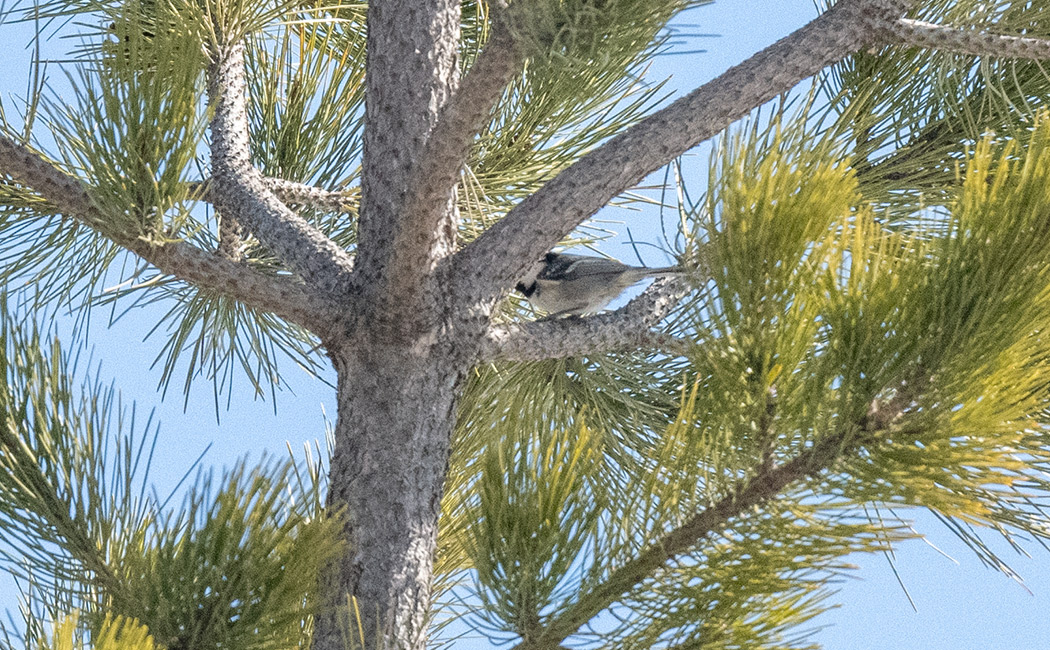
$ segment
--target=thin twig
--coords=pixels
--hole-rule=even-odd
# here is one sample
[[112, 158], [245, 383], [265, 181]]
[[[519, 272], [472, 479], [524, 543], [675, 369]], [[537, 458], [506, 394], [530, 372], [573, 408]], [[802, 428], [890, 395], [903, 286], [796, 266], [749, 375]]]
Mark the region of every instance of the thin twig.
[[[330, 212], [356, 213], [359, 196], [356, 191], [332, 191], [304, 183], [271, 177], [263, 177], [262, 181], [268, 190], [285, 204], [313, 208]], [[190, 184], [190, 191], [209, 203], [215, 203], [216, 198], [210, 181], [197, 181]]]

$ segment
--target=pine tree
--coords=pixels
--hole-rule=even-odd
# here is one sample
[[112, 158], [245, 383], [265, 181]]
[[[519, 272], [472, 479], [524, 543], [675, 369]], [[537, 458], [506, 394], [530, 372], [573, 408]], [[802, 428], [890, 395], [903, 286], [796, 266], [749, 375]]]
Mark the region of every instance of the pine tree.
[[[329, 360], [339, 380], [330, 464], [290, 460], [197, 475], [179, 507], [150, 495], [142, 471], [150, 436], [127, 425], [112, 393], [95, 384], [74, 388], [63, 352], [5, 311], [0, 379], [0, 509], [5, 559], [45, 609], [28, 620], [27, 646], [63, 648], [420, 648], [440, 642], [442, 625], [469, 607], [483, 628], [528, 650], [581, 642], [616, 648], [807, 648], [803, 625], [827, 606], [828, 582], [851, 552], [883, 552], [913, 533], [886, 508], [927, 507], [995, 566], [980, 532], [1046, 541], [1048, 364], [1050, 357], [1050, 120], [1043, 111], [1050, 82], [1038, 60], [1050, 57], [1050, 4], [927, 0], [840, 0], [808, 25], [670, 105], [637, 79], [646, 62], [667, 44], [666, 23], [695, 0], [557, 0], [304, 3], [254, 0], [78, 0], [17, 7], [6, 17], [74, 25], [84, 37], [69, 66], [74, 97], [46, 100], [41, 86], [0, 135], [0, 237], [7, 294], [30, 283], [34, 306], [86, 308], [101, 301], [168, 301], [165, 378], [183, 366], [218, 382], [240, 372], [261, 392], [280, 380], [278, 351], [314, 368]], [[510, 289], [553, 246], [586, 240], [585, 220], [694, 146], [717, 137], [702, 197], [690, 200], [688, 176], [667, 185], [681, 220], [675, 254], [688, 277], [657, 282], [623, 308], [597, 316], [537, 320]], [[104, 276], [123, 273], [117, 294], [101, 291]], [[779, 97], [772, 116], [752, 111]]]

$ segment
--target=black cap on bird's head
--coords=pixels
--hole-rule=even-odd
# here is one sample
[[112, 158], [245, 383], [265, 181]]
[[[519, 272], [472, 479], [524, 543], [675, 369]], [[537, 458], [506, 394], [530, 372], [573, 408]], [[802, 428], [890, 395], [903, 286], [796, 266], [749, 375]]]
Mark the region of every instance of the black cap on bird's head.
[[527, 298], [531, 297], [535, 291], [537, 286], [536, 282], [534, 279], [530, 284], [526, 285], [526, 284], [522, 282], [518, 282], [515, 287], [516, 291], [522, 294]]
[[549, 265], [553, 259], [557, 257], [557, 253], [548, 252], [543, 258], [532, 265], [521, 279], [515, 286], [516, 291], [522, 294], [527, 298], [531, 297], [537, 289], [537, 279]]

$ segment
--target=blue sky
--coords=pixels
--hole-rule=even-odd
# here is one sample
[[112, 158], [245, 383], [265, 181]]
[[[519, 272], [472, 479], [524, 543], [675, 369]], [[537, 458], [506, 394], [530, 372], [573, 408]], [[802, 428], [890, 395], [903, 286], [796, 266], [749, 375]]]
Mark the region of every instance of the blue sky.
[[[916, 513], [916, 526], [940, 551], [920, 540], [906, 544], [896, 553], [895, 566], [918, 611], [914, 611], [885, 557], [857, 556], [858, 572], [843, 581], [835, 600], [843, 606], [815, 621], [816, 625], [827, 625], [814, 638], [830, 650], [896, 649], [903, 650], [968, 650], [1010, 648], [1045, 648], [1050, 646], [1050, 553], [1032, 544], [1032, 559], [1018, 555], [1003, 544], [992, 544], [1024, 579], [1030, 592], [1007, 577], [982, 566], [978, 559], [932, 517]], [[99, 312], [91, 330], [91, 353], [103, 378], [112, 378], [126, 400], [134, 400], [141, 411], [155, 407], [161, 430], [153, 477], [161, 493], [171, 488], [189, 465], [210, 444], [205, 464], [227, 467], [244, 454], [284, 454], [287, 444], [296, 450], [324, 436], [325, 413], [335, 416], [333, 389], [289, 363], [283, 364], [292, 389], [278, 395], [276, 404], [253, 399], [243, 380], [232, 397], [233, 409], [223, 412], [218, 424], [210, 384], [199, 380], [184, 405], [179, 376], [163, 400], [156, 389], [161, 371], [152, 366], [164, 339], [160, 336], [144, 340], [155, 321], [151, 314], [132, 312], [108, 329], [106, 314]], [[683, 17], [684, 32], [720, 35], [688, 40], [686, 50], [705, 48], [706, 52], [661, 57], [652, 68], [653, 79], [671, 76], [671, 88], [688, 91], [803, 24], [816, 13], [811, 0], [725, 0], [691, 11]], [[5, 65], [0, 74], [0, 92], [9, 115], [14, 105], [10, 97], [24, 94], [31, 51], [5, 47]], [[16, 44], [28, 41], [29, 26], [1, 25], [0, 42]], [[659, 233], [641, 218], [630, 224], [635, 239], [657, 241]], [[0, 579], [0, 608], [17, 606], [11, 586]], [[604, 249], [630, 262], [630, 249], [611, 244]], [[63, 73], [53, 67], [51, 77], [59, 80]], [[482, 641], [470, 647], [486, 647]]]

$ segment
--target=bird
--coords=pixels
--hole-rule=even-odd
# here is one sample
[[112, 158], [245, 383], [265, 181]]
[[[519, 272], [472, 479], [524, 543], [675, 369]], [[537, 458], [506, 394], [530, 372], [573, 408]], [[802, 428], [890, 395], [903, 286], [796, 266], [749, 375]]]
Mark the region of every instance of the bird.
[[585, 315], [598, 312], [629, 287], [647, 278], [675, 276], [683, 274], [683, 270], [678, 266], [655, 268], [631, 266], [611, 259], [555, 252], [547, 253], [516, 286], [516, 290], [527, 298], [534, 308], [548, 313], [550, 318]]

